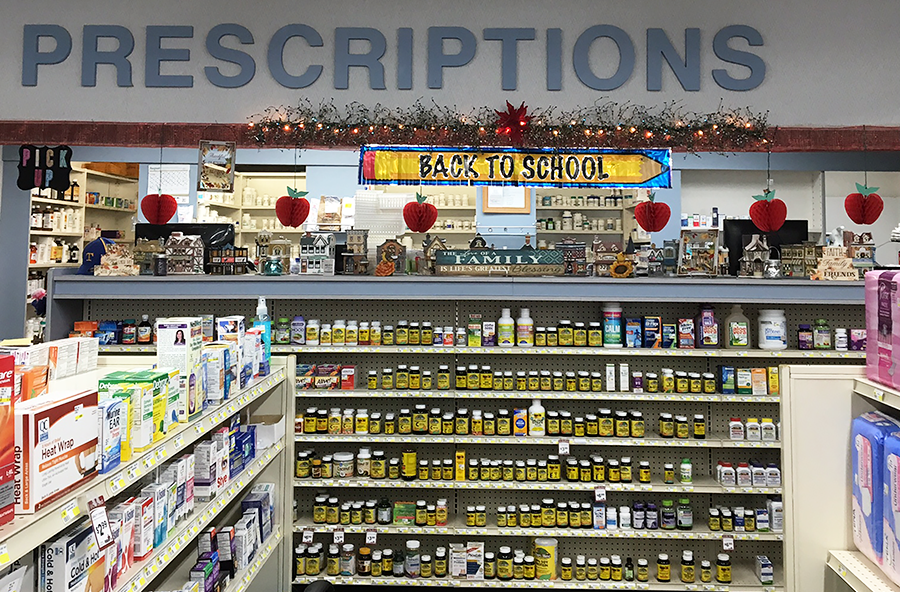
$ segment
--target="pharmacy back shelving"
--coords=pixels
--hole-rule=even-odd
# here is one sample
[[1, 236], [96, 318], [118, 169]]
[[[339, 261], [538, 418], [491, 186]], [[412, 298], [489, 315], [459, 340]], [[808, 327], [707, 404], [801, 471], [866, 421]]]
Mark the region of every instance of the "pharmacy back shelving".
[[[468, 459], [516, 460], [598, 456], [649, 462], [652, 475], [650, 483], [539, 482], [373, 479], [297, 479], [289, 472], [298, 515], [284, 535], [292, 548], [306, 539], [327, 545], [342, 539], [358, 548], [368, 540], [372, 549], [402, 549], [409, 538], [421, 541], [421, 552], [433, 554], [436, 547], [478, 541], [495, 554], [500, 544], [528, 550], [535, 535], [557, 538], [559, 558], [618, 556], [649, 559], [652, 574], [649, 583], [571, 582], [513, 582], [522, 588], [630, 587], [654, 590], [799, 590], [797, 574], [805, 567], [797, 534], [817, 521], [798, 508], [808, 502], [795, 496], [793, 468], [814, 462], [793, 459], [792, 423], [808, 409], [792, 409], [790, 385], [784, 382], [787, 368], [807, 368], [820, 374], [857, 372], [865, 357], [859, 352], [797, 350], [796, 327], [824, 316], [832, 327], [863, 328], [863, 289], [860, 283], [721, 279], [453, 278], [444, 277], [222, 278], [200, 277], [76, 278], [62, 270], [51, 273], [49, 335], [63, 335], [75, 320], [100, 320], [209, 313], [253, 315], [258, 295], [267, 297], [272, 318], [353, 319], [395, 324], [398, 320], [430, 321], [436, 326], [465, 327], [471, 314], [495, 320], [503, 308], [529, 308], [537, 326], [551, 326], [563, 319], [587, 322], [601, 320], [603, 303], [621, 302], [625, 317], [662, 316], [664, 323], [695, 316], [701, 304], [712, 304], [721, 323], [735, 302], [741, 304], [754, 329], [760, 308], [783, 308], [789, 331], [788, 350], [662, 350], [573, 347], [531, 348], [392, 346], [273, 346], [273, 355], [295, 357], [297, 365], [334, 364], [353, 366], [357, 375], [354, 389], [325, 391], [300, 389], [295, 392], [295, 412], [317, 409], [362, 409], [384, 415], [421, 403], [444, 413], [478, 409], [486, 413], [527, 407], [538, 397], [547, 410], [568, 410], [582, 416], [602, 408], [642, 411], [648, 427], [644, 438], [472, 435], [296, 434], [287, 451], [292, 461], [300, 451], [314, 449], [318, 456], [340, 452], [383, 451], [388, 460], [413, 447], [419, 459], [443, 461], [464, 450]], [[436, 372], [439, 366], [489, 366], [496, 371], [605, 371], [606, 364], [627, 364], [630, 371], [655, 372], [663, 368], [700, 373], [716, 373], [719, 367], [781, 367], [782, 387], [778, 394], [652, 393], [619, 388], [592, 392], [524, 392], [513, 389], [437, 390], [366, 389], [367, 373], [409, 364]], [[695, 526], [687, 531], [563, 528], [513, 529], [496, 526], [497, 507], [541, 503], [543, 499], [592, 503], [601, 488], [610, 508], [689, 498]], [[313, 500], [321, 492], [347, 500], [428, 501], [447, 499], [449, 520], [445, 527], [313, 523]], [[783, 500], [785, 521], [783, 532], [721, 532], [708, 529], [707, 512], [710, 507], [760, 508], [777, 495]], [[682, 584], [676, 574], [683, 549], [693, 550], [695, 558], [715, 561], [716, 554], [733, 545], [734, 577], [732, 584]], [[754, 487], [724, 486], [715, 479], [719, 461], [735, 463], [750, 460], [781, 467], [781, 486]], [[662, 412], [688, 416], [703, 414], [709, 424], [707, 439], [663, 439], [656, 434], [657, 417]], [[740, 441], [729, 438], [730, 418], [771, 418], [782, 425], [776, 441]], [[338, 585], [378, 584], [465, 587], [497, 586], [497, 580], [378, 579], [346, 576], [331, 578]], [[693, 465], [693, 483], [664, 483], [663, 464], [678, 465], [687, 457]], [[763, 586], [754, 574], [755, 556], [766, 555], [775, 563], [775, 583]], [[653, 577], [655, 558], [662, 552], [671, 556], [675, 575], [671, 583], [658, 583]], [[469, 505], [486, 505], [486, 527], [465, 525]], [[125, 355], [152, 351], [152, 346], [112, 346], [105, 350]], [[316, 578], [298, 577], [288, 564], [285, 573], [299, 586]], [[801, 487], [804, 496], [817, 494]]]

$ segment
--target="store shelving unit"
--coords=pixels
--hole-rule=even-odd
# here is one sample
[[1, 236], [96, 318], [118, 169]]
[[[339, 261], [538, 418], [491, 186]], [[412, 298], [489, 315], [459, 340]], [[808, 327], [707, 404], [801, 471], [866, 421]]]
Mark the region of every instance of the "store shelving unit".
[[[784, 495], [786, 522], [791, 521], [792, 464], [786, 459], [792, 438], [786, 419], [778, 442], [731, 441], [722, 437], [730, 416], [786, 418], [791, 404], [785, 393], [767, 396], [673, 393], [446, 390], [364, 390], [366, 371], [410, 363], [432, 370], [438, 365], [490, 365], [495, 369], [601, 370], [605, 363], [628, 363], [633, 370], [653, 371], [662, 367], [707, 372], [722, 364], [745, 367], [804, 364], [803, 368], [857, 372], [863, 356], [859, 352], [799, 351], [791, 328], [790, 349], [781, 352], [718, 350], [671, 350], [576, 348], [491, 348], [403, 346], [273, 346], [273, 355], [296, 357], [298, 363], [335, 363], [355, 365], [357, 388], [346, 391], [299, 390], [292, 397], [297, 408], [366, 408], [371, 412], [394, 412], [417, 401], [447, 410], [527, 407], [530, 398], [539, 397], [548, 409], [570, 408], [581, 412], [599, 406], [643, 410], [650, 423], [660, 411], [708, 416], [708, 440], [664, 441], [649, 426], [646, 438], [622, 439], [471, 436], [297, 435], [287, 440], [286, 458], [293, 459], [296, 451], [314, 448], [319, 454], [370, 448], [395, 458], [406, 445], [417, 449], [420, 459], [447, 459], [458, 449], [467, 451], [467, 458], [539, 459], [555, 453], [564, 439], [576, 458], [626, 456], [651, 462], [654, 480], [647, 484], [604, 483], [609, 506], [689, 496], [695, 515], [695, 530], [674, 535], [646, 532], [617, 533], [556, 529], [502, 532], [491, 522], [496, 505], [539, 501], [541, 497], [587, 501], [593, 498], [595, 483], [462, 481], [290, 480], [300, 516], [284, 537], [293, 547], [309, 527], [316, 542], [332, 543], [335, 530], [313, 524], [308, 512], [316, 491], [333, 491], [342, 499], [448, 499], [453, 517], [446, 533], [428, 528], [405, 531], [392, 526], [348, 525], [339, 533], [358, 547], [374, 527], [379, 547], [402, 548], [408, 538], [420, 538], [425, 553], [450, 542], [485, 541], [490, 551], [503, 542], [526, 549], [531, 536], [544, 533], [560, 540], [560, 556], [619, 554], [623, 556], [652, 558], [661, 551], [678, 558], [683, 549], [694, 549], [697, 558], [713, 558], [723, 547], [721, 535], [705, 530], [705, 508], [714, 505], [760, 507], [770, 495]], [[726, 317], [731, 303], [741, 302], [753, 328], [759, 308], [785, 308], [789, 327], [814, 320], [809, 304], [829, 304], [820, 308], [833, 327], [863, 327], [863, 285], [799, 280], [766, 281], [651, 278], [625, 281], [588, 278], [335, 277], [331, 278], [189, 277], [103, 279], [72, 277], [64, 270], [53, 271], [50, 296], [51, 332], [67, 329], [72, 320], [132, 318], [137, 314], [253, 314], [257, 295], [267, 296], [271, 317], [375, 320], [394, 325], [398, 319], [431, 320], [435, 326], [465, 326], [469, 314], [498, 315], [500, 307], [530, 308], [536, 325], [553, 325], [561, 318], [585, 321], [598, 320], [603, 302], [623, 302], [625, 316], [662, 315], [665, 322], [694, 315], [700, 302], [713, 302], [718, 316]], [[730, 585], [585, 582], [520, 583], [523, 588], [628, 588], [658, 590], [791, 590], [794, 568], [787, 559], [795, 550], [796, 529], [787, 525], [784, 533], [734, 533], [735, 581]], [[711, 476], [718, 460], [738, 461], [752, 458], [782, 465], [784, 487], [750, 489], [720, 486]], [[694, 483], [687, 485], [661, 483], [661, 463], [678, 462], [686, 456], [694, 463]], [[476, 530], [459, 523], [460, 509], [476, 501], [488, 504], [489, 528]], [[777, 566], [775, 586], [759, 585], [749, 565], [756, 554], [767, 554]], [[494, 582], [422, 580], [409, 585], [461, 587], [498, 585]], [[105, 347], [106, 352], [151, 353], [153, 346]], [[334, 583], [361, 584], [361, 578], [337, 579]]]
[[857, 551], [841, 551], [831, 550], [826, 563], [831, 570], [856, 592], [900, 592], [900, 587], [892, 582], [870, 561], [861, 553]]
[[[293, 359], [274, 358], [272, 374], [253, 381], [221, 405], [211, 407], [195, 420], [175, 426], [165, 437], [117, 468], [111, 473], [97, 476], [32, 515], [18, 516], [11, 523], [0, 527], [0, 568], [25, 556], [40, 544], [52, 539], [87, 515], [89, 500], [103, 496], [109, 504], [138, 487], [145, 477], [156, 473], [161, 465], [192, 449], [193, 445], [238, 414], [245, 421], [257, 415], [285, 414], [286, 407], [284, 393], [294, 376]], [[292, 450], [292, 441], [282, 438], [269, 447], [257, 449], [255, 458], [210, 501], [196, 501], [193, 513], [180, 520], [163, 545], [157, 546], [148, 558], [136, 562], [119, 580], [111, 592], [137, 592], [157, 588], [160, 580], [185, 583], [188, 577], [186, 569], [193, 565], [192, 557], [196, 554], [196, 539], [205, 528], [235, 518], [236, 503], [260, 478], [276, 483], [280, 488], [277, 494], [278, 511], [272, 534], [264, 543], [262, 549], [248, 569], [238, 575], [229, 588], [233, 592], [243, 592], [271, 555], [279, 556], [279, 566], [289, 559], [290, 550], [281, 545], [282, 534], [290, 516], [289, 497], [290, 485], [284, 477], [293, 466], [284, 449]], [[156, 362], [153, 356], [100, 356], [98, 369], [51, 383], [51, 392], [96, 386], [97, 380], [110, 371], [145, 366]]]
[[[640, 231], [634, 220], [634, 206], [641, 201], [646, 200], [647, 191], [638, 189], [630, 190], [590, 189], [567, 188], [563, 189], [536, 188], [537, 220], [552, 219], [554, 228], [550, 229], [538, 222], [536, 231], [538, 240], [553, 244], [567, 237], [571, 237], [586, 244], [588, 260], [592, 261], [591, 247], [595, 234], [602, 242], [615, 241], [623, 248], [631, 237], [637, 242], [642, 242], [636, 231]], [[578, 213], [590, 220], [599, 219], [601, 223], [597, 229], [593, 230], [581, 227], [574, 227], [568, 230], [562, 229], [562, 214], [567, 211], [573, 214]], [[599, 196], [602, 202], [607, 196], [618, 196], [620, 202], [615, 205], [586, 206], [588, 196]], [[605, 223], [607, 219], [614, 219], [619, 224], [618, 228], [608, 229]], [[582, 205], [569, 205], [572, 197], [584, 198]]]

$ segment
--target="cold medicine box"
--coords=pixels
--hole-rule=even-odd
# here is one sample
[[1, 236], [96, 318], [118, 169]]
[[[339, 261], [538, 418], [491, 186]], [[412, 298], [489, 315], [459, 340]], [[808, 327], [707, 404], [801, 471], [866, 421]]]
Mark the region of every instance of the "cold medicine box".
[[882, 509], [885, 471], [884, 443], [890, 434], [900, 429], [900, 425], [894, 420], [878, 412], [869, 412], [855, 418], [852, 424], [851, 452], [853, 473], [851, 511], [854, 543], [859, 550], [877, 564], [882, 565], [883, 530]]
[[15, 443], [17, 454], [15, 460], [16, 479], [15, 486], [15, 513], [20, 514], [31, 514], [96, 475], [98, 459], [98, 392], [93, 390], [55, 396], [47, 395], [21, 404], [15, 408]]

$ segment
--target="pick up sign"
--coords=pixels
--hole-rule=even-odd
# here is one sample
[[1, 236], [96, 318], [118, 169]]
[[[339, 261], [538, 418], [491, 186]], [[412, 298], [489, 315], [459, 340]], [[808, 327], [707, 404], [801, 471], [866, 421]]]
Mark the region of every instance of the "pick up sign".
[[19, 149], [19, 156], [17, 186], [21, 189], [26, 191], [35, 188], [43, 189], [50, 188], [59, 191], [67, 191], [70, 187], [71, 160], [73, 152], [70, 147], [62, 145], [54, 147], [27, 145], [22, 145]]

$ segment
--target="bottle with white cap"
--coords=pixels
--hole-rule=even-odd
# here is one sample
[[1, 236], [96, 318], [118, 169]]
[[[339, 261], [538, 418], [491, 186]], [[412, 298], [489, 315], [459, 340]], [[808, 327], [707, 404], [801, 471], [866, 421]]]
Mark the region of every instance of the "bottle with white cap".
[[516, 322], [516, 344], [520, 347], [533, 347], [534, 343], [534, 322], [530, 316], [530, 312], [528, 308], [521, 308], [520, 315]]

